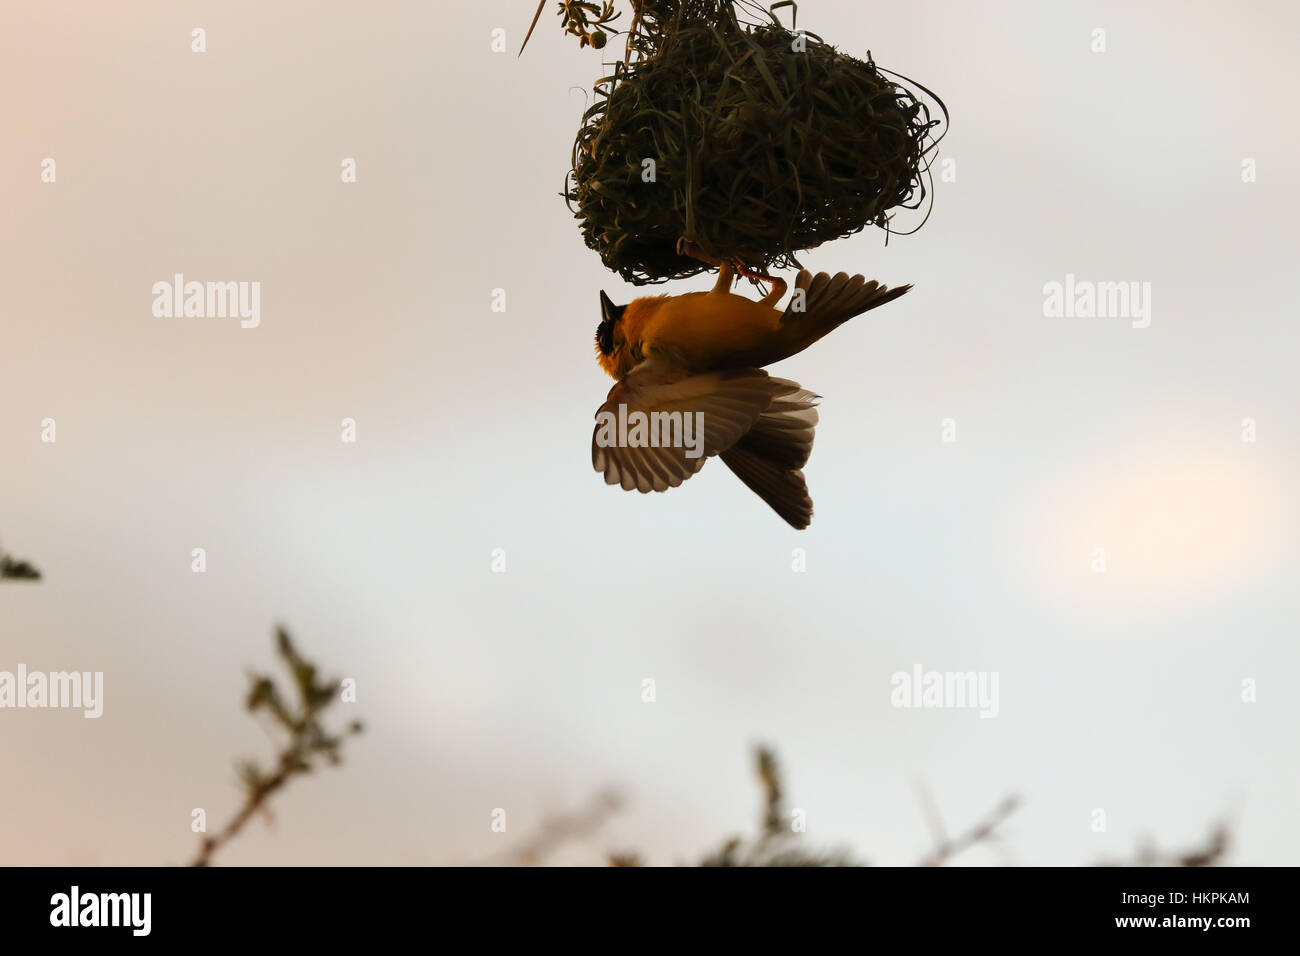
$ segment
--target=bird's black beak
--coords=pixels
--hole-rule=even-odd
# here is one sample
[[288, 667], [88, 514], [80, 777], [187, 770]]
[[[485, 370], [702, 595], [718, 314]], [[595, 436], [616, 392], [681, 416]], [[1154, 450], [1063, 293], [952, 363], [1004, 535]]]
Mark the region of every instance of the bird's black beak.
[[606, 293], [602, 290], [600, 294], [601, 311], [602, 321], [612, 323], [616, 321], [623, 313], [625, 306], [616, 306], [609, 298]]

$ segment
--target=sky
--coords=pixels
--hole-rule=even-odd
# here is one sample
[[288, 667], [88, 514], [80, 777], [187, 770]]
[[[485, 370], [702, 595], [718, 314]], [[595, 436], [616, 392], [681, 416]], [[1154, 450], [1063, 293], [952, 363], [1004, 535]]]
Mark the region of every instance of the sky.
[[[1200, 844], [1220, 819], [1232, 827], [1231, 864], [1293, 864], [1300, 853], [1295, 695], [1300, 454], [1295, 307], [1286, 282], [1298, 256], [1294, 46], [1300, 11], [1285, 2], [939, 2], [917, 6], [802, 0], [798, 25], [938, 91], [953, 117], [938, 157], [932, 217], [914, 236], [867, 231], [801, 255], [803, 265], [915, 288], [772, 370], [823, 395], [815, 450], [805, 472], [817, 510], [810, 530], [793, 532], [717, 462], [666, 495], [625, 494], [590, 471], [591, 420], [611, 384], [592, 359], [600, 289], [622, 303], [639, 293], [602, 267], [559, 195], [590, 86], [619, 45], [579, 50], [548, 11], [521, 58], [531, 1], [349, 4], [223, 2], [6, 4], [0, 12], [0, 181], [7, 228], [0, 232], [0, 548], [41, 568], [41, 583], [0, 583], [0, 670], [103, 672], [103, 712], [0, 708], [0, 861], [11, 864], [164, 864], [193, 856], [195, 808], [216, 828], [240, 803], [234, 760], [271, 754], [271, 740], [240, 704], [249, 671], [273, 669], [272, 628], [283, 623], [310, 657], [357, 689], [331, 719], [365, 721], [340, 767], [297, 782], [217, 860], [228, 864], [451, 864], [501, 861], [544, 824], [612, 785], [627, 804], [596, 833], [561, 847], [547, 862], [585, 864], [628, 849], [657, 864], [690, 862], [758, 824], [752, 747], [775, 747], [809, 847], [846, 847], [873, 864], [912, 864], [933, 846], [927, 800], [955, 834], [1015, 793], [1024, 805], [1002, 828], [1001, 852], [976, 847], [959, 862], [1072, 865]], [[155, 283], [187, 280], [260, 283], [258, 322], [155, 315]], [[921, 672], [997, 674], [996, 717], [971, 708], [896, 707], [894, 675]], [[1068, 283], [1137, 283], [1142, 315], [1052, 315], [1049, 288]], [[700, 275], [651, 292], [704, 291]]]

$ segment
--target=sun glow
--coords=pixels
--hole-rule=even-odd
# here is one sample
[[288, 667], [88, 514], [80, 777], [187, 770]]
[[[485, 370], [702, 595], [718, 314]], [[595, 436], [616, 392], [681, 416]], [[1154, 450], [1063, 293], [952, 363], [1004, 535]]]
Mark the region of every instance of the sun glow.
[[1233, 463], [1212, 462], [1155, 464], [1098, 472], [1053, 494], [1041, 507], [1036, 519], [1037, 535], [1047, 553], [1040, 565], [1049, 577], [1048, 587], [1070, 595], [1111, 596], [1138, 602], [1160, 602], [1194, 595], [1224, 593], [1264, 566], [1272, 546], [1271, 530], [1278, 525], [1267, 520], [1275, 505], [1267, 485], [1257, 475]]

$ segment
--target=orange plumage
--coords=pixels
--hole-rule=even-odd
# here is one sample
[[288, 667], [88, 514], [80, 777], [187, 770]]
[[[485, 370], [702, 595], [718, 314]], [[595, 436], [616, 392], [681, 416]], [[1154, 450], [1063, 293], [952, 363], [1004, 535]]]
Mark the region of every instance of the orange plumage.
[[[767, 297], [758, 302], [730, 292], [734, 271], [724, 263], [714, 288], [709, 292], [639, 298], [620, 308], [601, 292], [602, 320], [595, 335], [598, 363], [617, 382], [597, 414], [598, 427], [593, 438], [593, 464], [608, 482], [644, 492], [674, 488], [699, 470], [707, 457], [717, 455], [794, 528], [806, 527], [813, 511], [801, 470], [810, 453], [816, 420], [815, 396], [793, 382], [770, 377], [760, 369], [802, 351], [848, 319], [903, 295], [911, 286], [891, 289], [857, 276], [799, 273], [791, 302], [784, 311], [775, 308], [787, 286], [776, 278]], [[612, 429], [615, 411], [622, 415], [699, 420], [702, 433], [689, 449], [640, 440], [643, 432]]]

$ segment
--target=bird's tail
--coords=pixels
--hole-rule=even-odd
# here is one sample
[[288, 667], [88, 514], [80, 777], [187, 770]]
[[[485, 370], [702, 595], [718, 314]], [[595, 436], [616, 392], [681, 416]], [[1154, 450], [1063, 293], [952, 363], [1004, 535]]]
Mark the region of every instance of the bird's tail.
[[787, 380], [772, 379], [779, 387], [771, 403], [741, 439], [720, 455], [721, 459], [745, 485], [757, 494], [793, 528], [802, 529], [809, 525], [812, 514], [812, 502], [801, 470], [811, 453], [818, 416], [815, 403], [818, 396]]
[[860, 275], [850, 276], [842, 272], [834, 276], [824, 273], [812, 274], [803, 269], [797, 276], [791, 300], [780, 320], [780, 328], [761, 356], [745, 356], [746, 362], [759, 366], [772, 364], [802, 351], [851, 318], [876, 308], [902, 296], [911, 289], [910, 285], [890, 288]]

